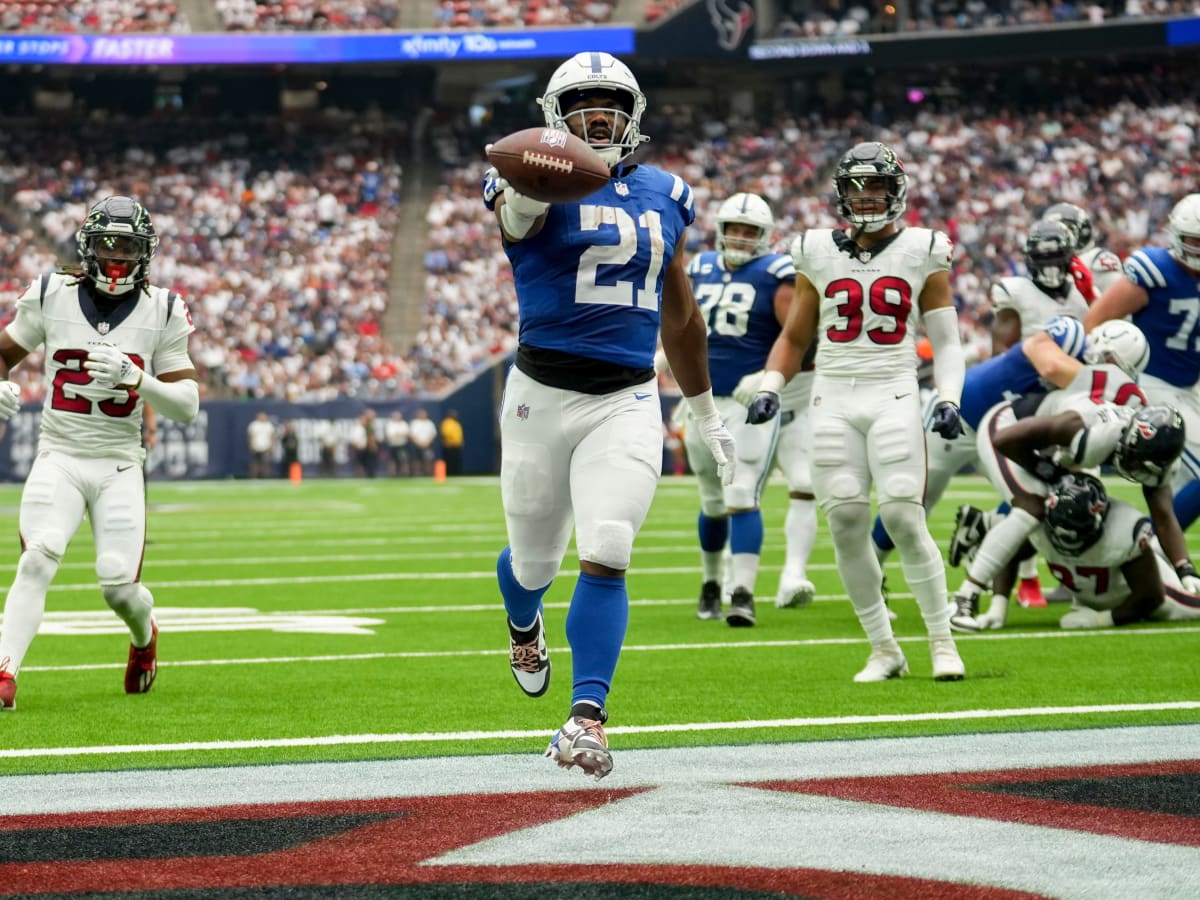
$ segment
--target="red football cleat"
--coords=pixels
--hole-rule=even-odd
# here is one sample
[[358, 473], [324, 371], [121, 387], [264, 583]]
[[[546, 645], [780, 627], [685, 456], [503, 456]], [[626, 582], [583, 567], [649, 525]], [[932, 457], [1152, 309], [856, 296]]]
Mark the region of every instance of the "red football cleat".
[[6, 667], [10, 660], [6, 657], [0, 664], [0, 711], [15, 710], [15, 695], [17, 687], [14, 676], [7, 671]]
[[157, 643], [158, 629], [152, 619], [152, 637], [150, 643], [144, 648], [136, 648], [131, 644], [125, 676], [125, 693], [132, 694], [145, 693], [149, 691], [155, 679], [157, 671]]
[[1043, 607], [1047, 606], [1047, 602], [1042, 592], [1038, 578], [1021, 579], [1018, 586], [1017, 595], [1018, 602], [1021, 606], [1026, 608]]

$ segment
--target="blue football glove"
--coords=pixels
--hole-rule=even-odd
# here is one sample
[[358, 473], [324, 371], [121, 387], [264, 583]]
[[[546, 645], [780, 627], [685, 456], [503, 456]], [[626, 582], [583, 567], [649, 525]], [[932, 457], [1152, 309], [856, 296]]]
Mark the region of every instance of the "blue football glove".
[[948, 440], [952, 440], [963, 434], [963, 428], [958, 407], [951, 401], [942, 400], [935, 405], [932, 415], [930, 430]]
[[772, 419], [779, 413], [781, 405], [779, 394], [772, 391], [763, 391], [758, 393], [748, 407], [747, 422], [751, 424], [762, 424]]

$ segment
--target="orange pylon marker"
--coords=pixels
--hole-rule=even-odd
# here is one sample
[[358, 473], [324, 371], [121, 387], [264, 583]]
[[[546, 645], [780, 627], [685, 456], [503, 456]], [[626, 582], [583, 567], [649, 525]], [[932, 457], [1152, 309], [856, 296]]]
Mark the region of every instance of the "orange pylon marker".
[[302, 465], [297, 461], [291, 463], [289, 467], [289, 480], [294, 484], [300, 484], [303, 478], [302, 471]]
[[446, 481], [447, 474], [445, 461], [442, 459], [435, 460], [433, 475], [434, 481], [438, 483], [442, 483]]

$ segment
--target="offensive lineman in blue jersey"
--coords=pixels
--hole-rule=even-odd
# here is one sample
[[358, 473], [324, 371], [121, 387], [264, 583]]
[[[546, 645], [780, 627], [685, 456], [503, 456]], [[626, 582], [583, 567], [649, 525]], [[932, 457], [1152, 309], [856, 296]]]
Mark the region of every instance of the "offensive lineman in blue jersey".
[[[977, 464], [976, 430], [985, 413], [997, 404], [1016, 401], [1026, 394], [1044, 394], [1048, 384], [1064, 388], [1075, 375], [1075, 368], [1067, 364], [1070, 359], [1084, 361], [1087, 341], [1082, 323], [1073, 318], [1062, 316], [1050, 320], [1044, 329], [1011, 346], [1007, 351], [967, 370], [964, 379], [960, 410], [963, 433], [951, 440], [926, 430], [927, 473], [925, 503], [927, 516], [937, 504], [953, 476], [967, 466]], [[872, 532], [872, 540], [881, 564], [895, 547], [877, 514]], [[950, 563], [957, 566], [962, 558], [952, 542], [950, 550]], [[926, 418], [931, 416], [936, 397], [932, 397], [927, 405]]]
[[1111, 285], [1091, 307], [1084, 321], [1089, 331], [1107, 320], [1129, 316], [1146, 336], [1151, 351], [1150, 362], [1138, 383], [1152, 403], [1173, 406], [1182, 414], [1188, 440], [1174, 481], [1176, 518], [1185, 530], [1200, 516], [1200, 394], [1197, 389], [1200, 364], [1200, 193], [1187, 195], [1174, 206], [1167, 222], [1172, 241], [1170, 248], [1146, 247], [1131, 254], [1124, 263], [1124, 278]]
[[549, 687], [550, 667], [540, 600], [561, 566], [574, 523], [580, 573], [565, 621], [572, 650], [573, 686], [570, 716], [551, 740], [545, 756], [601, 779], [613, 769], [605, 732], [606, 702], [629, 620], [626, 578], [634, 539], [648, 512], [662, 468], [662, 420], [653, 360], [660, 330], [664, 350], [705, 441], [728, 482], [734, 475], [734, 444], [714, 404], [708, 372], [704, 324], [682, 264], [683, 233], [694, 217], [692, 191], [681, 179], [656, 168], [625, 162], [645, 139], [638, 130], [647, 101], [630, 69], [610, 54], [584, 52], [566, 61], [554, 72], [539, 103], [547, 125], [586, 139], [608, 163], [613, 176], [607, 185], [581, 201], [551, 205], [520, 194], [492, 169], [484, 179], [484, 202], [494, 210], [513, 271], [520, 316], [518, 353], [508, 377], [501, 412], [501, 488], [509, 542], [498, 558], [497, 575], [509, 622], [511, 672], [528, 696], [542, 696]]
[[730, 608], [724, 620], [731, 626], [752, 626], [756, 623], [754, 593], [763, 539], [763, 522], [758, 500], [770, 472], [779, 428], [777, 420], [765, 427], [746, 424], [743, 404], [731, 396], [744, 377], [761, 371], [786, 318], [796, 273], [790, 255], [769, 252], [774, 220], [768, 204], [757, 194], [736, 193], [721, 204], [716, 219], [716, 250], [697, 254], [686, 268], [707, 330], [709, 370], [717, 406], [729, 426], [737, 445], [736, 476], [731, 484], [723, 486], [705, 442], [691, 427], [685, 430], [685, 447], [699, 487], [701, 510], [698, 527], [704, 580], [696, 616], [702, 619], [721, 619], [723, 551], [728, 540], [731, 549]]

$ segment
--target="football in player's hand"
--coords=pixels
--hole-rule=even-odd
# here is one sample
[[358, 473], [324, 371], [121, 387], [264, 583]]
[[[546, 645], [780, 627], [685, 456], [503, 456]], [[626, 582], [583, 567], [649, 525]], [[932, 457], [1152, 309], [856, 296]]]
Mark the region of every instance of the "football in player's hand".
[[584, 141], [569, 132], [545, 127], [537, 127], [515, 132], [490, 145], [486, 152], [490, 162], [517, 192], [537, 200], [552, 203], [572, 202], [583, 199], [605, 185], [610, 177], [610, 171], [602, 157]]

